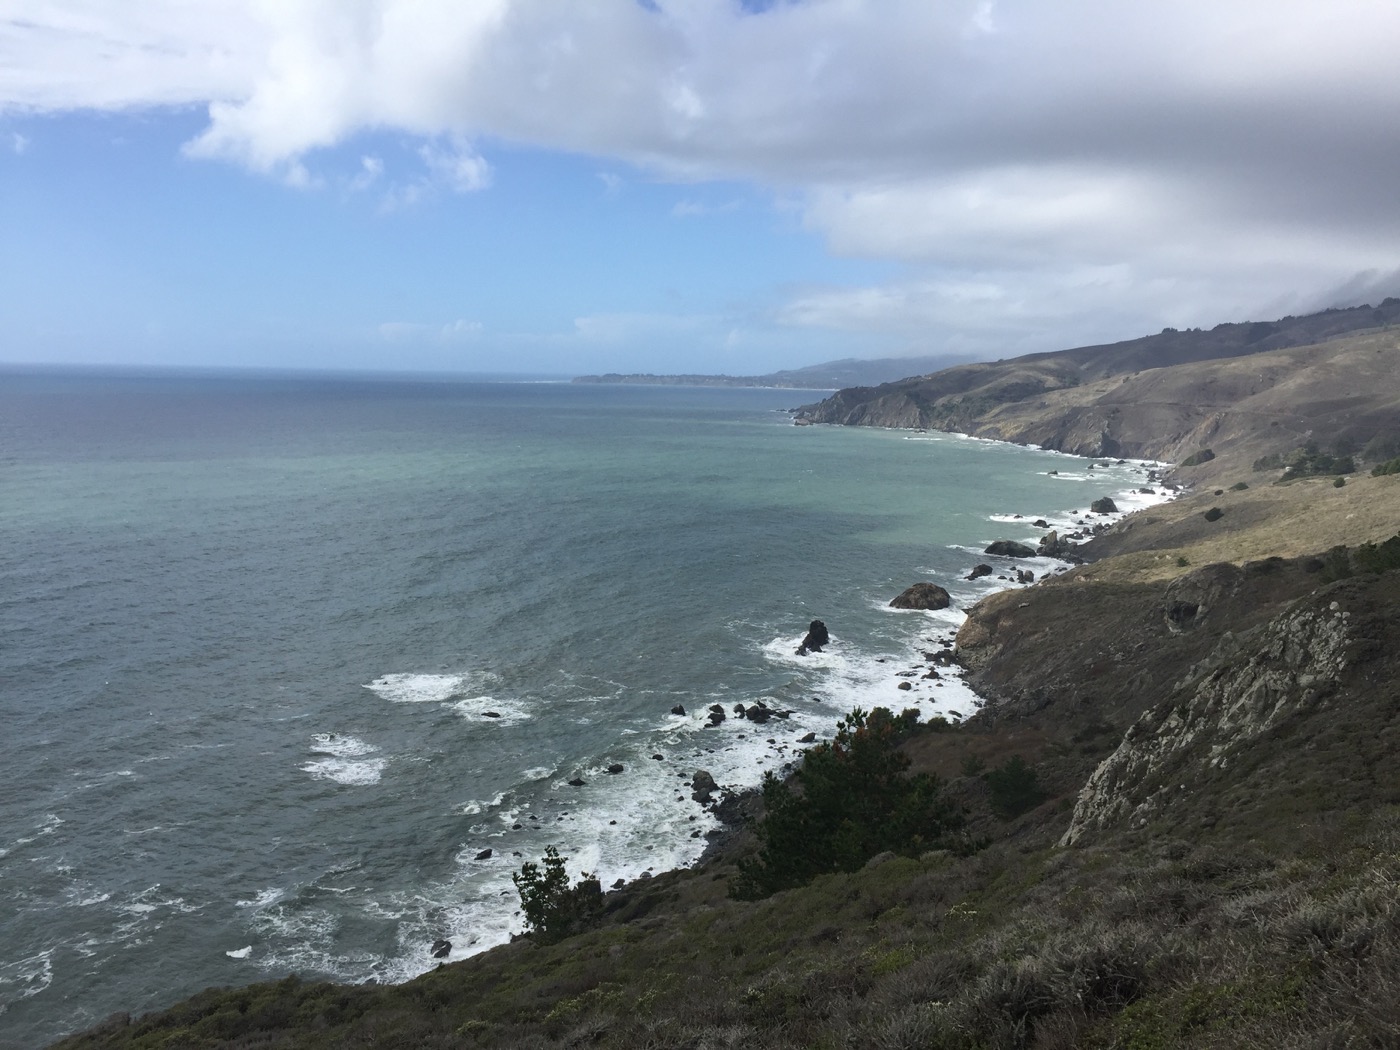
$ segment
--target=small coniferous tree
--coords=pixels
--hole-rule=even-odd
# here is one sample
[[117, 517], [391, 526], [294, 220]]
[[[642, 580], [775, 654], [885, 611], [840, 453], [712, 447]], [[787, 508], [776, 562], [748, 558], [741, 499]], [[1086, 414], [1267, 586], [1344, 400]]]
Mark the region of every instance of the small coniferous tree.
[[756, 856], [740, 861], [740, 873], [730, 891], [738, 899], [758, 899], [787, 888], [801, 886], [822, 873], [856, 870], [875, 854], [888, 850], [912, 856], [947, 843], [962, 824], [961, 816], [938, 797], [939, 780], [930, 774], [906, 775], [910, 759], [896, 748], [918, 717], [913, 711], [897, 718], [884, 708], [877, 708], [868, 716], [858, 708], [839, 723], [835, 739], [810, 748], [789, 782], [767, 773], [762, 785], [766, 813], [754, 828], [761, 847]]
[[553, 845], [546, 847], [542, 869], [539, 864], [527, 861], [512, 878], [519, 893], [528, 931], [542, 943], [554, 943], [586, 928], [602, 906], [601, 885], [595, 876], [583, 872], [579, 884], [571, 887], [564, 859]]

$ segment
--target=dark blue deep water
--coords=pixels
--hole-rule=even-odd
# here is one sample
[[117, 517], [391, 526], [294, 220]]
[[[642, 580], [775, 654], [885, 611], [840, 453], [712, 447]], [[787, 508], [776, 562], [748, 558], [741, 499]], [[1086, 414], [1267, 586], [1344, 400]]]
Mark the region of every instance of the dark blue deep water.
[[[961, 614], [893, 613], [887, 600], [920, 578], [942, 582], [964, 606], [996, 581], [961, 582], [986, 541], [1037, 535], [1016, 513], [1066, 520], [1096, 497], [1142, 484], [1138, 465], [1087, 470], [1087, 461], [945, 435], [791, 426], [782, 410], [821, 395], [801, 392], [334, 378], [14, 372], [0, 375], [0, 1046], [31, 1047], [120, 1011], [157, 1009], [208, 985], [246, 983], [292, 972], [349, 981], [406, 979], [432, 966], [429, 943], [448, 936], [456, 958], [500, 942], [520, 927], [510, 873], [551, 843], [605, 883], [694, 861], [713, 822], [677, 787], [703, 766], [724, 785], [745, 786], [790, 758], [797, 735], [829, 732], [841, 712], [878, 703], [967, 715], [977, 702], [957, 681], [895, 689], [921, 640], [949, 637]], [[789, 722], [703, 728], [705, 706], [759, 700], [794, 710]], [[835, 637], [829, 652], [802, 660], [792, 651], [811, 618], [823, 617]]]

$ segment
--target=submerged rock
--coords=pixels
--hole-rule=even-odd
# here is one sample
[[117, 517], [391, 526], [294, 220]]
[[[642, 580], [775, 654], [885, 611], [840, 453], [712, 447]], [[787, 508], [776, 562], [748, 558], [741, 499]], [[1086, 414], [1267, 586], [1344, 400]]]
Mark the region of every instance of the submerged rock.
[[448, 956], [452, 949], [452, 945], [450, 941], [445, 939], [439, 939], [434, 941], [430, 949], [432, 957], [437, 958], [444, 958]]

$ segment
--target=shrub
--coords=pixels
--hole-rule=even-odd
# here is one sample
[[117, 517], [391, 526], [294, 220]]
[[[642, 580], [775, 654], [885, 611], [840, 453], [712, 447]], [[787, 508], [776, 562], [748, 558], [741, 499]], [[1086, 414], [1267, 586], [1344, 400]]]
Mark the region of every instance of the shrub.
[[1230, 491], [1243, 491], [1249, 488], [1248, 483], [1241, 481], [1230, 486]]
[[1291, 453], [1285, 462], [1285, 469], [1281, 479], [1285, 481], [1297, 478], [1329, 474], [1349, 474], [1355, 471], [1355, 464], [1351, 455], [1337, 455], [1323, 452], [1315, 442], [1308, 443]]
[[1383, 476], [1387, 475], [1400, 474], [1400, 456], [1374, 466], [1371, 472], [1371, 476]]
[[1200, 465], [1215, 459], [1215, 455], [1212, 449], [1206, 448], [1193, 453], [1181, 462], [1180, 466], [1185, 467]]
[[1224, 513], [1219, 507], [1213, 507], [1203, 513], [1205, 520], [1209, 522], [1213, 522], [1223, 517]]
[[806, 884], [821, 873], [856, 870], [877, 853], [889, 851], [910, 855], [949, 845], [963, 818], [938, 797], [939, 782], [932, 774], [906, 775], [910, 760], [897, 747], [912, 727], [907, 715], [898, 718], [878, 707], [868, 716], [858, 708], [838, 723], [835, 739], [809, 748], [789, 781], [765, 773], [762, 792], [766, 814], [753, 828], [760, 845], [757, 855], [740, 861], [740, 874], [731, 886], [731, 894], [740, 899], [759, 899], [778, 891]]
[[602, 898], [600, 883], [595, 876], [583, 872], [578, 884], [570, 888], [565, 862], [554, 846], [547, 846], [543, 860], [543, 871], [537, 863], [527, 861], [512, 878], [519, 893], [528, 931], [543, 943], [553, 943], [585, 929], [601, 908]]
[[1337, 477], [1333, 483], [1333, 487], [1338, 488], [1344, 487], [1346, 483], [1345, 477]]
[[1259, 472], [1276, 469], [1281, 469], [1284, 465], [1283, 456], [1278, 453], [1271, 453], [1255, 460], [1251, 466], [1254, 471]]
[[1036, 772], [1018, 755], [1011, 758], [1001, 766], [984, 774], [983, 778], [990, 788], [992, 807], [1003, 819], [1011, 819], [1037, 806], [1048, 797], [1039, 785]]

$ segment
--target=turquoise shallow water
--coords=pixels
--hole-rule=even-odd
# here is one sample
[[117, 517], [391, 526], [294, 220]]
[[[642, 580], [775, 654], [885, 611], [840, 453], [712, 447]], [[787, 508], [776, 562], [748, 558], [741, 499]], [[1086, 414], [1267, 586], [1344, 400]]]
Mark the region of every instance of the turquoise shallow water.
[[[713, 822], [678, 787], [701, 766], [736, 788], [789, 759], [797, 735], [826, 732], [855, 703], [969, 714], [975, 702], [957, 682], [896, 690], [916, 644], [948, 637], [961, 614], [893, 613], [887, 600], [919, 578], [944, 583], [963, 606], [997, 582], [960, 580], [990, 539], [1037, 536], [1017, 514], [1069, 521], [1095, 497], [1140, 486], [1143, 471], [945, 435], [791, 426], [782, 410], [818, 396], [801, 392], [353, 379], [0, 373], [0, 909], [0, 1046], [32, 1046], [120, 1010], [152, 1010], [208, 985], [249, 982], [292, 971], [344, 980], [403, 980], [430, 967], [430, 942], [449, 936], [455, 958], [501, 941], [520, 926], [509, 873], [551, 843], [606, 882], [694, 861]], [[705, 706], [759, 700], [794, 711], [787, 722], [703, 729]], [[836, 639], [827, 654], [803, 660], [791, 652], [812, 617], [824, 618]]]

